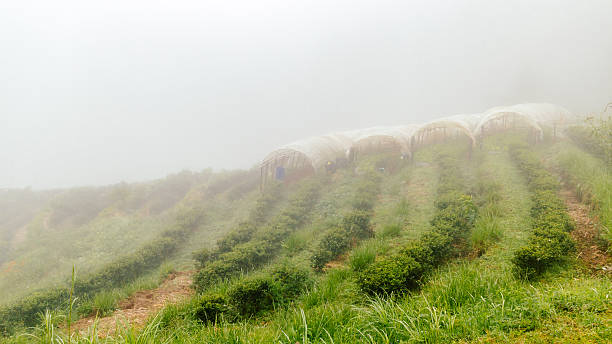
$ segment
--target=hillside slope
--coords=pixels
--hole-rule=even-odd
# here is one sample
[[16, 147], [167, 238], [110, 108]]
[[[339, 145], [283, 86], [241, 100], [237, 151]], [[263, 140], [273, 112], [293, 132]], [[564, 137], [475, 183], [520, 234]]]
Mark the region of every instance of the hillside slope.
[[[464, 141], [450, 141], [421, 149], [410, 163], [386, 153], [371, 154], [331, 174], [321, 174], [267, 189], [264, 194], [254, 190], [232, 196], [231, 187], [206, 201], [201, 188], [194, 188], [181, 200], [182, 205], [197, 205], [204, 219], [172, 251], [166, 262], [172, 262], [182, 276], [193, 275], [193, 296], [182, 287], [172, 294], [177, 297], [161, 308], [157, 295], [169, 289], [166, 284], [126, 298], [118, 304], [120, 310], [100, 320], [103, 325], [96, 333], [95, 317], [77, 323], [76, 341], [95, 342], [100, 334], [106, 342], [181, 343], [328, 343], [573, 342], [606, 343], [612, 341], [612, 278], [605, 268], [612, 262], [606, 248], [605, 233], [596, 231], [601, 220], [610, 216], [596, 184], [583, 205], [575, 193], [574, 179], [585, 178], [583, 170], [573, 169], [560, 154], [573, 151], [596, 166], [590, 173], [608, 173], [596, 159], [578, 150], [571, 141], [544, 142], [533, 149], [522, 144], [524, 132], [488, 136], [481, 147], [471, 151]], [[153, 301], [125, 326], [106, 326], [115, 319], [131, 312], [125, 305], [141, 295], [151, 295]], [[66, 339], [66, 321], [51, 313], [46, 319], [61, 323], [56, 340]], [[590, 246], [597, 245], [598, 260], [594, 262], [585, 252]], [[49, 326], [28, 332], [39, 337], [49, 335]], [[8, 337], [6, 343], [30, 343], [25, 337]], [[59, 307], [59, 314], [66, 314], [66, 305]], [[142, 311], [150, 318], [144, 325]]]

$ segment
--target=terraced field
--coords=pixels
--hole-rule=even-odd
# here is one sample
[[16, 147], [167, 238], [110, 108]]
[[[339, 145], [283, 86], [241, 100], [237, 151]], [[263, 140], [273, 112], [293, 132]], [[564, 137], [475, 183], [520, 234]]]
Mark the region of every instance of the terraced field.
[[[133, 277], [131, 291], [119, 284], [114, 285], [109, 307], [103, 308], [106, 287], [86, 295], [93, 314], [76, 313], [71, 317], [89, 316], [69, 328], [66, 318], [69, 309], [65, 303], [57, 304], [58, 310], [46, 313], [44, 325], [26, 331], [30, 336], [8, 336], [2, 343], [56, 342], [70, 338], [73, 342], [208, 343], [532, 343], [606, 343], [612, 341], [612, 297], [611, 262], [604, 228], [610, 215], [605, 192], [610, 179], [605, 163], [568, 140], [547, 141], [532, 149], [519, 142], [525, 141], [520, 133], [491, 135], [471, 152], [466, 145], [451, 141], [420, 149], [411, 162], [400, 161], [387, 154], [371, 154], [332, 174], [315, 175], [296, 182], [270, 187], [263, 194], [253, 189], [235, 198], [226, 190], [212, 198], [198, 196], [196, 187], [182, 201], [198, 205], [205, 216], [194, 227], [176, 237], [182, 241], [169, 252], [162, 267], [150, 265], [140, 279]], [[177, 299], [165, 294], [176, 275], [194, 280], [191, 289], [176, 287]], [[145, 295], [151, 295], [151, 302], [141, 302], [137, 312], [129, 309]], [[118, 318], [125, 320], [124, 326], [111, 326]], [[76, 307], [81, 309], [87, 304], [77, 300]], [[23, 332], [16, 326], [10, 331]]]

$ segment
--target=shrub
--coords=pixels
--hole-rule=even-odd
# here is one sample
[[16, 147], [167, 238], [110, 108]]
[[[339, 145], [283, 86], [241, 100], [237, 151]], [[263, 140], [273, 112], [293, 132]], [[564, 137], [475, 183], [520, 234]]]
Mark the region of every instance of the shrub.
[[279, 287], [279, 292], [282, 297], [282, 300], [277, 300], [278, 303], [289, 301], [300, 295], [306, 290], [312, 287], [314, 283], [309, 271], [295, 266], [292, 266], [287, 263], [282, 264], [277, 266], [271, 271], [272, 277]]
[[459, 192], [462, 186], [456, 160], [447, 156], [441, 156], [439, 160], [441, 173], [437, 200], [435, 204], [437, 211], [431, 221], [433, 229], [422, 235], [418, 241], [412, 243], [397, 254], [372, 263], [359, 274], [358, 282], [362, 290], [368, 293], [381, 293], [385, 294], [398, 293], [417, 287], [419, 282], [427, 272], [439, 265], [453, 254], [453, 243], [465, 236], [472, 228], [477, 215], [477, 209], [471, 196], [463, 194]]
[[401, 293], [417, 287], [423, 272], [422, 267], [414, 258], [404, 254], [400, 254], [392, 257], [386, 257], [370, 265], [361, 272], [358, 276], [358, 282], [362, 290], [371, 294], [382, 294]]
[[218, 253], [222, 253], [230, 251], [236, 246], [242, 243], [248, 242], [251, 238], [253, 234], [257, 229], [254, 223], [246, 221], [239, 224], [237, 228], [226, 235], [217, 242], [217, 248]]
[[373, 237], [374, 236], [374, 232], [370, 224], [371, 213], [360, 210], [354, 210], [348, 214], [343, 217], [341, 225], [350, 237], [355, 240], [360, 240]]
[[565, 206], [556, 194], [559, 184], [543, 167], [533, 154], [524, 146], [513, 146], [510, 151], [512, 157], [527, 178], [529, 186], [533, 191], [532, 196], [533, 203], [531, 211], [533, 230], [527, 245], [516, 251], [512, 260], [516, 273], [521, 277], [529, 279], [537, 276], [553, 265], [562, 262], [568, 254], [574, 251], [574, 243], [568, 233], [574, 226], [571, 217], [567, 214]]
[[239, 273], [255, 269], [268, 262], [282, 247], [284, 239], [305, 222], [317, 199], [319, 183], [309, 182], [303, 185], [289, 202], [285, 209], [266, 226], [253, 234], [249, 241], [234, 245], [231, 250], [219, 254], [216, 259], [205, 266], [194, 276], [194, 286], [197, 292], [202, 292], [221, 279], [233, 277]]
[[202, 269], [207, 263], [213, 259], [213, 255], [211, 251], [207, 248], [206, 248], [201, 249], [201, 250], [193, 252], [192, 256], [193, 258], [196, 262], [196, 266], [198, 269]]
[[323, 236], [315, 253], [311, 258], [312, 267], [317, 270], [321, 270], [327, 262], [331, 261], [347, 249], [350, 245], [350, 239], [348, 236], [346, 231], [342, 228], [337, 227], [331, 229]]
[[235, 307], [239, 314], [244, 317], [254, 316], [263, 311], [269, 310], [273, 308], [276, 300], [280, 298], [279, 288], [271, 276], [249, 276], [237, 283], [229, 290], [228, 295], [231, 302]]
[[233, 320], [234, 316], [234, 312], [225, 295], [220, 294], [206, 294], [197, 298], [197, 300], [192, 310], [194, 318], [206, 324], [211, 323], [216, 323], [222, 316], [226, 320]]

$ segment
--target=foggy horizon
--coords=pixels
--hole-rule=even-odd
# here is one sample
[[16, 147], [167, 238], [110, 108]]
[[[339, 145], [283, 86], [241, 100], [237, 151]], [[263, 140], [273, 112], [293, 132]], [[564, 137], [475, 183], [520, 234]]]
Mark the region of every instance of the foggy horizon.
[[557, 103], [575, 113], [599, 112], [612, 98], [612, 2], [605, 1], [520, 1], [512, 4], [499, 1], [467, 1], [369, 2], [351, 1], [302, 3], [297, 1], [151, 2], [144, 1], [91, 3], [69, 0], [56, 2], [28, 1], [0, 4], [0, 188], [46, 189], [147, 181], [185, 170], [251, 168], [276, 147], [302, 138], [337, 131], [377, 126], [422, 123], [442, 116], [483, 112], [490, 107], [527, 102]]

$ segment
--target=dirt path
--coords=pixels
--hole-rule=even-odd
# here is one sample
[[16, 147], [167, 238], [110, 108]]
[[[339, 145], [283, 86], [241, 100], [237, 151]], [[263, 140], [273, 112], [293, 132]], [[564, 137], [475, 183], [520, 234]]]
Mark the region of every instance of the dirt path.
[[574, 219], [576, 228], [570, 233], [577, 244], [578, 255], [591, 270], [600, 273], [612, 273], [612, 262], [611, 257], [606, 254], [597, 243], [597, 237], [598, 233], [596, 221], [590, 217], [590, 212], [588, 207], [579, 201], [574, 192], [565, 185], [560, 194], [567, 207], [569, 215]]
[[[167, 304], [175, 303], [184, 299], [193, 294], [191, 287], [193, 271], [185, 271], [171, 274], [157, 289], [140, 291], [119, 303], [119, 310], [115, 311], [112, 315], [98, 319], [97, 331], [100, 337], [105, 337], [109, 335], [114, 335], [117, 329], [117, 325], [128, 324], [138, 328], [144, 327], [148, 319]], [[81, 319], [72, 325], [74, 330], [85, 334], [89, 328], [94, 324], [95, 316], [85, 318]]]

